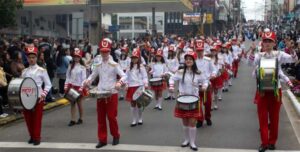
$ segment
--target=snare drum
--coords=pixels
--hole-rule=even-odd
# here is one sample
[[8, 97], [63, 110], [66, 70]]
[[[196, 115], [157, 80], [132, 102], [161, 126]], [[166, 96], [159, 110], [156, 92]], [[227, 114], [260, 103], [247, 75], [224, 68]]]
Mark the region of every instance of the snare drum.
[[149, 90], [145, 90], [144, 87], [140, 86], [142, 87], [140, 87], [134, 92], [133, 96], [132, 100], [133, 98], [133, 101], [137, 101], [136, 102], [139, 108], [140, 107], [147, 107], [150, 103], [153, 98], [153, 93]]
[[197, 96], [189, 95], [181, 95], [183, 96], [179, 96], [176, 101], [177, 101], [177, 105], [176, 105], [178, 109], [183, 110], [189, 111], [197, 109], [198, 107], [199, 98]]
[[[261, 90], [274, 90], [274, 85], [272, 81], [273, 81], [273, 74], [277, 83], [278, 81], [278, 62], [277, 58], [273, 58], [269, 59], [265, 58], [261, 58], [259, 63], [258, 70], [258, 74], [257, 76], [258, 82], [260, 86], [259, 86]], [[262, 74], [262, 78], [261, 76]]]
[[91, 97], [99, 99], [106, 98], [108, 98], [112, 96], [112, 92], [110, 91], [100, 91], [102, 92], [98, 91], [97, 87], [94, 88], [89, 91]]
[[75, 89], [71, 88], [67, 91], [67, 92], [64, 97], [65, 98], [72, 103], [73, 103], [73, 104], [79, 100], [81, 96]]
[[27, 77], [25, 78], [18, 78], [11, 80], [8, 87], [8, 91], [7, 96], [8, 94], [8, 99], [13, 108], [15, 109], [22, 110], [20, 109], [33, 110], [36, 105], [38, 101], [38, 87], [36, 83], [32, 78]]
[[161, 78], [153, 78], [149, 80], [150, 85], [154, 87], [158, 87], [163, 85], [163, 79]]

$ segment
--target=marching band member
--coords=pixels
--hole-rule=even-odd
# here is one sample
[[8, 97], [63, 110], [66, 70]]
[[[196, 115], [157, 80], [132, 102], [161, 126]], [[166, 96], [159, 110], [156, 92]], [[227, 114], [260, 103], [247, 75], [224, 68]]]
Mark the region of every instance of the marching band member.
[[[201, 71], [205, 76], [207, 81], [216, 77], [217, 71], [214, 66], [212, 61], [211, 58], [204, 56], [205, 51], [204, 50], [204, 42], [201, 40], [196, 40], [196, 48], [197, 56], [198, 56], [195, 62], [196, 62], [197, 68], [201, 70]], [[205, 92], [201, 91], [199, 93], [201, 100], [205, 100], [204, 102], [205, 110], [205, 119], [207, 123], [208, 127], [212, 125], [211, 117], [211, 113], [212, 95], [212, 88], [210, 87], [209, 86]], [[198, 120], [197, 125], [198, 128], [202, 126], [203, 122], [202, 120]]]
[[[281, 104], [281, 97], [282, 95], [280, 82], [279, 82], [278, 78], [275, 78], [277, 84], [274, 86], [274, 90], [261, 90], [261, 85], [258, 85], [257, 92], [256, 91], [255, 101], [257, 105], [257, 110], [260, 128], [261, 144], [258, 150], [259, 152], [263, 152], [267, 150], [267, 149], [272, 150], [276, 149], [275, 145], [278, 137], [278, 130], [279, 116]], [[262, 58], [272, 59], [276, 58], [278, 62], [278, 67], [279, 69], [281, 64], [286, 63], [291, 63], [297, 61], [297, 55], [293, 50], [290, 55], [284, 52], [280, 51], [274, 51], [273, 49], [276, 44], [276, 33], [269, 31], [271, 32], [266, 32], [262, 34], [262, 41], [264, 49], [263, 48], [264, 52], [254, 54], [254, 52], [252, 49], [250, 56], [249, 54], [248, 62], [250, 65], [254, 65], [257, 69], [255, 74], [261, 73], [261, 69], [259, 67], [259, 63]], [[279, 77], [281, 76], [280, 68], [279, 71]], [[270, 121], [270, 126], [269, 124]]]
[[[223, 80], [221, 76], [222, 71], [223, 67], [222, 62], [223, 64], [222, 59], [219, 59], [220, 56], [219, 56], [217, 51], [218, 47], [217, 45], [213, 45], [211, 49], [211, 57], [213, 64], [214, 68], [216, 69], [217, 73], [216, 77], [210, 80], [212, 89], [213, 96], [213, 100], [212, 109], [217, 110], [218, 108], [218, 103], [217, 105], [218, 100], [219, 100], [221, 100], [220, 96], [219, 95], [222, 92], [223, 82]], [[218, 99], [218, 95], [219, 97], [220, 98]]]
[[142, 115], [143, 109], [142, 107], [138, 107], [137, 103], [134, 101], [133, 100], [133, 95], [138, 88], [142, 86], [146, 88], [148, 88], [148, 78], [147, 74], [146, 69], [141, 63], [140, 56], [141, 58], [140, 51], [138, 48], [135, 48], [132, 53], [130, 66], [126, 71], [127, 80], [126, 83], [128, 87], [127, 91], [126, 100], [127, 101], [131, 103], [131, 111], [133, 119], [132, 124], [131, 122], [131, 127], [135, 127], [138, 123], [138, 125], [142, 125], [143, 123]]
[[[176, 74], [174, 73], [178, 70], [179, 64], [177, 57], [176, 59], [175, 45], [173, 44], [169, 46], [168, 55], [168, 57], [166, 61], [166, 65], [168, 69], [168, 73], [169, 72], [172, 74]], [[167, 94], [167, 98], [166, 96], [165, 100], [171, 100], [175, 99], [174, 95], [172, 95], [174, 94], [168, 91]], [[169, 84], [168, 81], [167, 84]]]
[[[151, 71], [148, 73], [151, 73], [153, 78], [162, 78], [164, 77], [166, 72], [167, 72], [167, 68], [163, 57], [163, 51], [160, 49], [158, 49], [155, 56], [155, 60], [154, 61], [152, 65], [151, 63]], [[162, 110], [162, 102], [163, 100], [162, 95], [164, 88], [165, 90], [166, 85], [163, 81], [163, 84], [160, 86], [151, 86], [151, 88], [154, 92], [156, 101], [156, 105], [154, 109]]]
[[168, 56], [169, 45], [168, 42], [169, 44], [168, 40], [169, 42], [168, 38], [165, 37], [163, 40], [161, 49], [163, 50], [164, 59], [167, 60]]
[[[190, 49], [185, 56], [185, 62], [184, 69], [179, 70], [169, 79], [170, 86], [169, 90], [174, 91], [174, 85], [175, 81], [179, 81], [179, 94], [182, 95], [193, 95], [198, 97], [199, 95], [199, 84], [202, 84], [202, 90], [206, 90], [208, 85], [208, 81], [205, 78], [204, 74], [200, 74], [200, 73], [197, 68], [196, 62], [195, 61], [197, 57], [197, 54]], [[184, 142], [180, 146], [185, 147], [190, 146], [191, 150], [197, 151], [198, 149], [195, 143], [196, 133], [196, 124], [197, 120], [203, 118], [203, 115], [201, 106], [194, 110], [181, 110], [176, 106], [174, 114], [176, 118], [177, 117], [182, 119], [184, 136]]]
[[[43, 113], [43, 109], [45, 98], [52, 86], [48, 75], [47, 70], [44, 69], [37, 65], [37, 59], [38, 49], [35, 47], [31, 46], [27, 48], [26, 47], [26, 51], [29, 64], [29, 67], [23, 70], [21, 77], [26, 78], [24, 77], [29, 77], [33, 79], [36, 83], [38, 87], [38, 95], [39, 99], [37, 104], [33, 110], [28, 110], [24, 109], [23, 113], [27, 127], [30, 137], [29, 144], [38, 145], [40, 144], [41, 140], [41, 126]], [[44, 89], [41, 88], [44, 83]]]
[[[121, 68], [118, 63], [114, 62], [110, 55], [111, 48], [112, 42], [110, 39], [106, 38], [100, 41], [99, 47], [102, 59], [101, 59], [99, 64], [95, 68], [91, 75], [83, 83], [86, 88], [97, 76], [99, 76], [99, 80], [97, 88], [100, 93], [103, 92], [109, 91], [113, 94], [110, 97], [97, 99], [97, 106], [98, 128], [98, 138], [99, 142], [96, 146], [96, 148], [100, 148], [107, 145], [107, 135], [106, 116], [108, 119], [111, 135], [113, 136], [113, 140], [112, 145], [116, 145], [119, 144], [120, 132], [119, 134], [118, 123], [116, 117], [117, 117], [118, 97], [118, 91], [124, 83], [126, 79], [126, 75]], [[121, 76], [118, 82], [117, 80], [117, 75]]]
[[240, 58], [242, 51], [242, 50], [237, 44], [237, 40], [238, 39], [234, 38], [232, 40], [232, 49], [233, 53], [232, 51], [234, 58], [233, 65], [232, 69], [234, 74], [234, 78], [238, 77], [237, 76], [239, 66]]
[[226, 92], [228, 92], [229, 86], [230, 82], [231, 84], [230, 78], [231, 80], [230, 72], [233, 60], [233, 59], [232, 55], [228, 49], [230, 45], [228, 42], [222, 45], [222, 54], [224, 58], [224, 60], [225, 68], [223, 74], [224, 82], [223, 86], [224, 85], [223, 91]]
[[[121, 52], [120, 59], [118, 61], [119, 65], [120, 63], [121, 68], [125, 73], [126, 71], [126, 70], [130, 65], [130, 57], [128, 56], [129, 50], [130, 49], [126, 46], [124, 46], [121, 48]], [[124, 89], [120, 90], [119, 95], [120, 93], [120, 100], [123, 100], [124, 96], [124, 91], [122, 90]]]
[[178, 44], [177, 49], [177, 55], [176, 56], [178, 60], [180, 65], [179, 68], [180, 69], [182, 69], [184, 64], [184, 57], [185, 53], [183, 49], [184, 49], [185, 45], [183, 41], [182, 41]]
[[[71, 102], [71, 120], [68, 125], [69, 126], [73, 126], [76, 124], [81, 124], [84, 122], [82, 121], [83, 113], [82, 100], [84, 96], [87, 96], [87, 90], [82, 88], [84, 87], [82, 85], [83, 82], [86, 78], [86, 69], [84, 65], [84, 63], [82, 59], [82, 51], [78, 49], [80, 48], [75, 48], [74, 50], [73, 59], [72, 63], [69, 66], [66, 75], [66, 80], [64, 89], [66, 94], [70, 88], [72, 88], [77, 91], [82, 95], [78, 101], [76, 102]], [[75, 122], [76, 105], [78, 106], [79, 116], [79, 118], [77, 122]]]
[[227, 79], [227, 75], [228, 76], [226, 72], [227, 72], [225, 68], [226, 58], [224, 58], [224, 55], [222, 51], [222, 42], [219, 40], [217, 40], [215, 44], [217, 49], [218, 62], [220, 70], [220, 74], [222, 75], [220, 75], [222, 82], [222, 88], [218, 90], [217, 96], [219, 101], [222, 101], [222, 94], [224, 85], [224, 81]]

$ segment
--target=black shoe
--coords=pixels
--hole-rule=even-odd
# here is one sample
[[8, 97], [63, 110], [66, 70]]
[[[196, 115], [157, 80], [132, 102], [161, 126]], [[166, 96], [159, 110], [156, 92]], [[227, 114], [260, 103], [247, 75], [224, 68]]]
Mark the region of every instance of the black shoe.
[[275, 150], [276, 148], [274, 144], [270, 144], [268, 147], [269, 150]]
[[69, 121], [71, 122], [67, 125], [70, 127], [75, 125], [77, 123], [74, 121]]
[[201, 121], [197, 121], [196, 128], [201, 128], [203, 124], [203, 122]]
[[158, 110], [162, 111], [162, 108], [160, 107], [158, 107]]
[[107, 145], [107, 143], [105, 143], [99, 142], [96, 146], [96, 148], [100, 148]]
[[138, 122], [138, 125], [143, 125], [143, 120], [142, 122]]
[[114, 146], [119, 144], [119, 138], [114, 138], [112, 144]]
[[265, 152], [268, 148], [269, 147], [260, 146], [258, 150], [258, 152]]
[[211, 126], [212, 125], [212, 121], [209, 119], [206, 120], [208, 126]]
[[34, 139], [33, 144], [35, 146], [40, 145], [40, 141], [35, 141]]
[[124, 97], [120, 97], [119, 100], [124, 100]]
[[137, 123], [133, 123], [129, 126], [132, 127], [138, 126], [137, 125]]
[[154, 107], [153, 109], [158, 109], [158, 107]]
[[189, 146], [189, 142], [186, 144], [181, 144], [181, 147], [188, 147]]
[[169, 97], [164, 98], [164, 100], [171, 100], [171, 96], [167, 96]]
[[175, 97], [171, 97], [171, 100], [174, 101], [177, 99]]
[[33, 144], [34, 141], [31, 137], [28, 141], [28, 144]]
[[194, 151], [198, 151], [198, 149], [199, 148], [190, 146], [190, 150], [191, 149]]
[[77, 119], [79, 120], [75, 123], [78, 124], [82, 124], [83, 122], [83, 120], [81, 119]]

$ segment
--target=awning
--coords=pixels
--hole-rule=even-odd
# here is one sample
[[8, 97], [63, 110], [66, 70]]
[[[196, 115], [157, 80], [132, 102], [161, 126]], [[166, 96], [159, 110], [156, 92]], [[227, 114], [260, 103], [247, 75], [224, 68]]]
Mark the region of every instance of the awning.
[[[178, 12], [191, 11], [193, 8], [192, 4], [190, 0], [102, 0], [102, 13], [114, 13], [137, 12], [151, 12], [154, 6], [156, 12]], [[45, 3], [39, 2], [39, 0], [25, 0], [23, 11], [30, 11], [37, 12], [40, 14], [62, 14], [74, 12], [83, 11], [90, 8], [88, 4], [84, 0], [80, 0], [81, 3], [56, 3], [52, 2], [53, 0], [47, 0], [51, 2]]]

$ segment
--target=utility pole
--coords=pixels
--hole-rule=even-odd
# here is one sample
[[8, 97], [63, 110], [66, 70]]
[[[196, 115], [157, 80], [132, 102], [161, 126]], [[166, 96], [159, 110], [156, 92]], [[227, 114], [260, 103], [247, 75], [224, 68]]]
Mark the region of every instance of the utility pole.
[[98, 44], [98, 43], [102, 37], [102, 11], [101, 7], [102, 1], [100, 0], [89, 0], [89, 35], [89, 40], [92, 45], [94, 45]]

